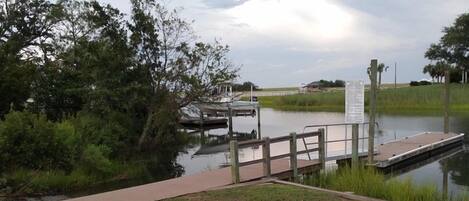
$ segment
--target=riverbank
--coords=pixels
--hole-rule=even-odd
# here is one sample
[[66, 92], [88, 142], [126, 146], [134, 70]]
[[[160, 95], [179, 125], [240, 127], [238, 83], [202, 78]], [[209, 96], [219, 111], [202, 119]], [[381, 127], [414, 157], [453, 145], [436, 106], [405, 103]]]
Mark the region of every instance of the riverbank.
[[[443, 85], [432, 85], [430, 86], [404, 87], [394, 89], [390, 88], [380, 89], [378, 96], [378, 111], [383, 113], [406, 112], [411, 111], [412, 113], [419, 112], [438, 112], [442, 110], [442, 101]], [[281, 110], [289, 110], [342, 112], [345, 110], [345, 91], [331, 91], [329, 92], [320, 92], [308, 94], [299, 94], [283, 96], [271, 96], [258, 98], [262, 107], [268, 107]], [[455, 112], [469, 112], [469, 85], [452, 84], [450, 89], [451, 99], [451, 110]], [[365, 94], [365, 106], [368, 107], [368, 91]]]

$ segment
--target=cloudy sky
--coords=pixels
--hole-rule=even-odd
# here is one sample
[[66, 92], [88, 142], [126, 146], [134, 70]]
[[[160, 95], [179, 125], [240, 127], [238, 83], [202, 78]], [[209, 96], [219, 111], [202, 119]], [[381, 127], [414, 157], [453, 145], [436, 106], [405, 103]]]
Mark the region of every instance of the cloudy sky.
[[[370, 59], [375, 58], [392, 67], [383, 76], [383, 82], [394, 82], [394, 63], [397, 62], [398, 83], [429, 77], [422, 74], [422, 67], [429, 62], [422, 56], [430, 43], [438, 41], [443, 27], [450, 25], [459, 14], [469, 11], [469, 0], [315, 0], [164, 0], [168, 8], [184, 7], [180, 14], [186, 19], [194, 21], [194, 27], [201, 40], [209, 42], [217, 38], [231, 47], [230, 57], [236, 65], [241, 66], [239, 81], [251, 81], [263, 87], [297, 86], [304, 83], [320, 79], [366, 80], [366, 67], [370, 64]], [[109, 3], [126, 13], [130, 12], [130, 0], [100, 0]]]

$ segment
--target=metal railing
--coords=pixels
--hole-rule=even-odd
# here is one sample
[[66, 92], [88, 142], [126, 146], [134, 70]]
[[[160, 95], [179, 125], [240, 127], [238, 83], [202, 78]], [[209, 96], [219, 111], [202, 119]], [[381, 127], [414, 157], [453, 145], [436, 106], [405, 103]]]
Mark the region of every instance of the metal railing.
[[[317, 131], [311, 132], [298, 134], [294, 133], [289, 133], [291, 135], [272, 138], [266, 137], [260, 140], [254, 140], [239, 142], [239, 143], [235, 140], [231, 140], [230, 143], [231, 170], [232, 178], [233, 183], [240, 183], [240, 167], [241, 167], [258, 163], [263, 163], [263, 177], [271, 177], [271, 161], [273, 160], [290, 157], [290, 166], [292, 170], [293, 174], [293, 179], [297, 180], [298, 176], [297, 159], [297, 154], [308, 154], [312, 152], [318, 152], [321, 168], [325, 168], [325, 140], [324, 129], [320, 129]], [[243, 162], [239, 162], [239, 149], [242, 148], [256, 147], [262, 144], [262, 158], [260, 159]], [[311, 149], [306, 148], [305, 150], [299, 151], [297, 149], [297, 141], [299, 138], [303, 139], [310, 137], [318, 137], [319, 147]], [[273, 156], [271, 156], [270, 149], [270, 145], [276, 143], [283, 142], [288, 141], [290, 142], [290, 149], [289, 153]]]
[[[327, 154], [327, 148], [329, 143], [345, 142], [344, 143], [344, 154], [345, 158], [348, 154], [347, 150], [347, 144], [348, 142], [353, 140], [354, 139], [348, 138], [348, 127], [351, 126], [355, 125], [358, 123], [336, 123], [332, 124], [322, 124], [310, 125], [304, 126], [303, 131], [304, 132], [309, 128], [324, 128], [325, 130], [325, 147], [326, 161], [328, 157]], [[337, 127], [340, 126], [344, 126], [345, 139], [333, 140], [328, 140], [329, 127]], [[358, 137], [358, 140], [362, 140], [362, 150], [364, 150], [364, 140], [369, 138], [365, 136], [365, 125], [369, 125], [369, 122], [362, 122], [364, 123], [359, 123], [357, 124], [362, 126], [362, 137]], [[318, 144], [318, 142], [315, 142], [307, 143], [305, 139], [303, 139], [303, 142], [305, 149], [308, 149], [308, 145], [311, 145]], [[378, 122], [375, 122], [377, 130], [378, 129], [379, 131], [379, 126]], [[311, 156], [308, 152], [308, 159], [311, 160]]]

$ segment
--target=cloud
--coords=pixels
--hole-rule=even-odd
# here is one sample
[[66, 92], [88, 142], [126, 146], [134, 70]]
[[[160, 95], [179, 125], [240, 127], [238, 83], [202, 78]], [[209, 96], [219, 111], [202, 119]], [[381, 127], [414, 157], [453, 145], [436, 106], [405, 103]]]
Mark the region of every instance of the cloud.
[[[365, 69], [373, 57], [391, 66], [397, 61], [398, 67], [398, 81], [405, 82], [423, 78], [422, 68], [428, 61], [422, 56], [430, 43], [435, 42], [441, 37], [442, 28], [451, 24], [458, 14], [469, 11], [467, 0], [442, 1], [438, 0], [423, 0], [411, 1], [405, 0], [383, 1], [314, 0], [172, 0], [168, 1], [168, 7], [185, 7], [180, 14], [186, 19], [195, 20], [194, 28], [201, 40], [209, 42], [219, 38], [232, 48], [230, 55], [234, 63], [242, 65], [240, 81], [252, 81], [262, 86], [294, 86], [319, 79], [367, 79]], [[104, 0], [120, 8], [129, 10], [128, 1], [120, 0]], [[384, 73], [383, 82], [394, 81], [393, 73]]]
[[214, 8], [229, 8], [237, 6], [242, 4], [248, 1], [249, 0], [204, 0], [203, 2], [208, 6]]

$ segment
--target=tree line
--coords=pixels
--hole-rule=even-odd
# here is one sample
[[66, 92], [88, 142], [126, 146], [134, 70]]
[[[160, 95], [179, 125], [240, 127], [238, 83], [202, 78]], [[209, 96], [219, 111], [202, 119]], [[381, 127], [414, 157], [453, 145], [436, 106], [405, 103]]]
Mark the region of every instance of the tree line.
[[210, 43], [198, 41], [190, 23], [178, 16], [178, 10], [168, 10], [156, 0], [131, 0], [131, 14], [127, 17], [119, 10], [109, 5], [95, 1], [63, 0], [52, 1], [44, 0], [3, 0], [0, 6], [0, 121], [0, 173], [10, 173], [20, 169], [36, 171], [63, 170], [65, 175], [87, 165], [97, 170], [116, 160], [124, 160], [130, 153], [155, 149], [168, 150], [181, 139], [178, 130], [179, 109], [193, 101], [203, 101], [220, 84], [237, 77], [237, 69], [226, 56], [230, 48], [216, 40]]

